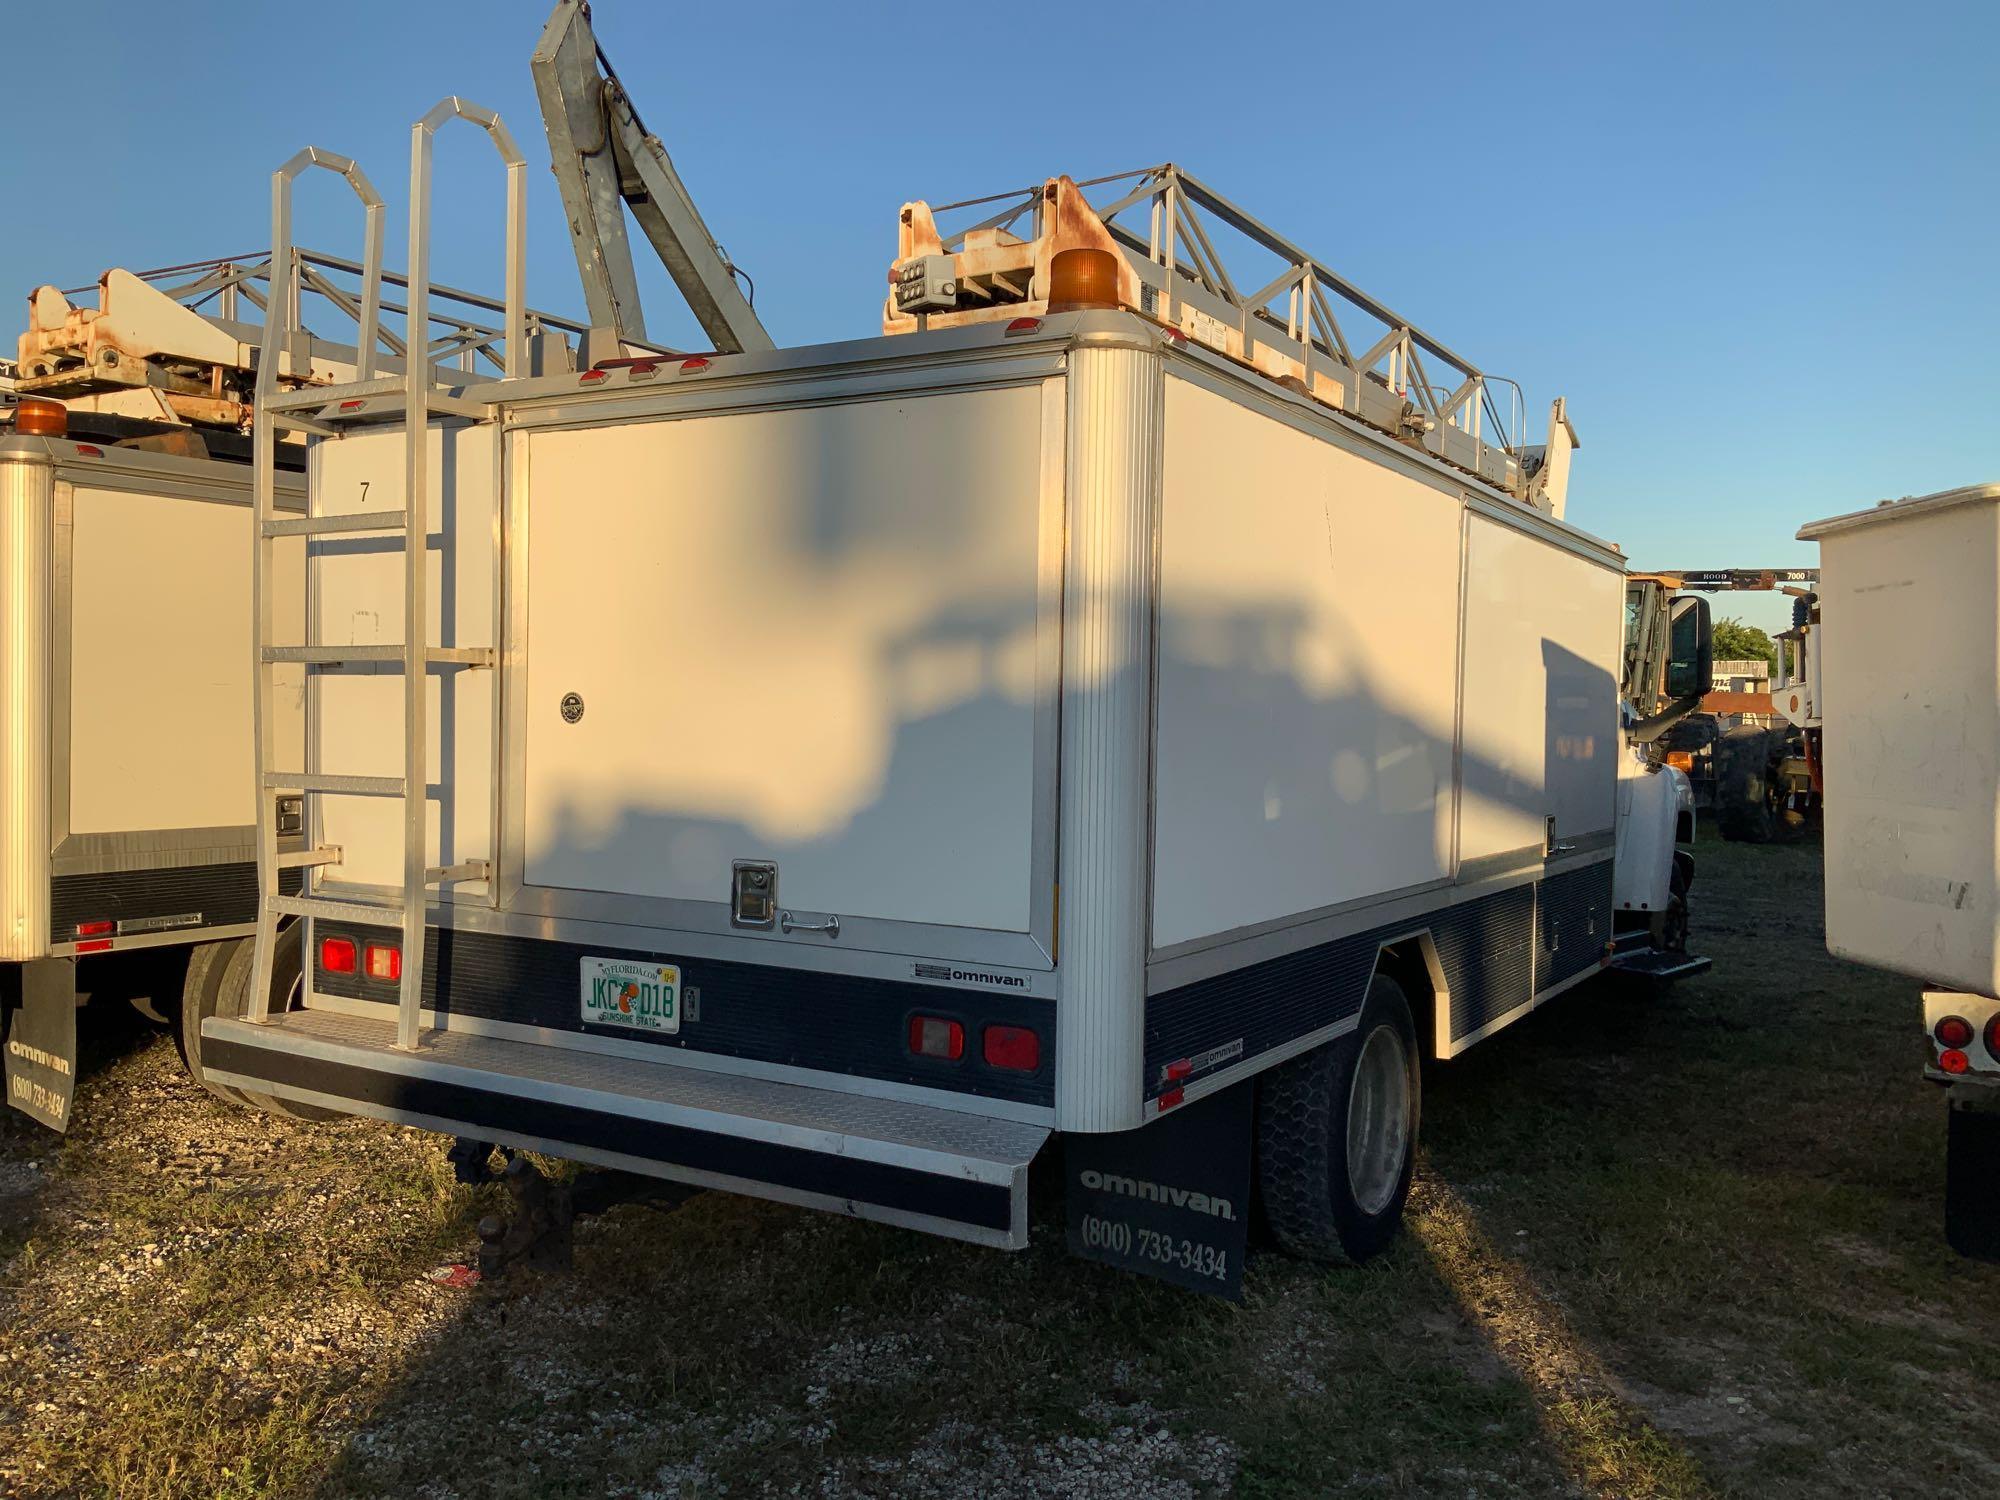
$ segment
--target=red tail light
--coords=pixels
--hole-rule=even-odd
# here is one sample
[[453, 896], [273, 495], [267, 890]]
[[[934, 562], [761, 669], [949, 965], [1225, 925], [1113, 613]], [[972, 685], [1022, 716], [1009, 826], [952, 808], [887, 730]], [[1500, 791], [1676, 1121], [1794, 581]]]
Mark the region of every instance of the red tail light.
[[1939, 1066], [1944, 1072], [1952, 1074], [1963, 1074], [1969, 1070], [1969, 1058], [1963, 1050], [1947, 1049], [1940, 1053]]
[[350, 974], [357, 971], [357, 951], [355, 942], [351, 939], [338, 937], [325, 937], [320, 942], [320, 967], [326, 972], [340, 974]]
[[395, 981], [400, 979], [401, 959], [399, 947], [370, 943], [365, 948], [365, 970], [369, 978], [378, 980]]
[[1974, 1035], [1974, 1029], [1969, 1021], [1960, 1016], [1950, 1015], [1938, 1019], [1933, 1031], [1934, 1037], [1940, 1047], [1961, 1049], [1969, 1045]]
[[1038, 1034], [1029, 1028], [1007, 1025], [989, 1025], [982, 1032], [982, 1055], [987, 1065], [1012, 1071], [1034, 1072], [1040, 1065], [1040, 1044]]
[[958, 1021], [939, 1017], [914, 1015], [909, 1020], [908, 1045], [912, 1054], [941, 1060], [958, 1061], [964, 1054], [964, 1029]]

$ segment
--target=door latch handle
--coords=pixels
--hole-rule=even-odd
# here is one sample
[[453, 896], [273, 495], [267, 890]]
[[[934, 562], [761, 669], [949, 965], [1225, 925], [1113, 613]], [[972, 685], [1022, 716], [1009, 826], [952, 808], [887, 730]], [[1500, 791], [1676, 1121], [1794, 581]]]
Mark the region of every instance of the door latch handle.
[[1575, 852], [1578, 847], [1575, 843], [1557, 842], [1552, 845], [1550, 855], [1560, 855]]
[[806, 923], [797, 920], [790, 910], [780, 912], [779, 922], [780, 930], [787, 935], [795, 932], [808, 933], [824, 933], [828, 938], [838, 939], [841, 928], [841, 918], [837, 915], [828, 915], [824, 921], [816, 923]]

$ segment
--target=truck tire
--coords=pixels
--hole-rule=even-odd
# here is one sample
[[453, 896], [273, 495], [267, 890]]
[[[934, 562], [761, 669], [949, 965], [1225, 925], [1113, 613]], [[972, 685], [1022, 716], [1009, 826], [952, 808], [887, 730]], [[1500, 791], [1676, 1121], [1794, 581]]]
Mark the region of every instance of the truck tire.
[[248, 945], [245, 939], [233, 939], [199, 945], [190, 952], [183, 990], [175, 1041], [189, 1076], [215, 1097], [238, 1107], [249, 1105], [242, 1091], [210, 1081], [201, 1064], [201, 1024], [207, 1017], [215, 1015], [225, 972], [237, 948]]
[[1296, 1256], [1325, 1263], [1363, 1263], [1384, 1249], [1398, 1233], [1411, 1182], [1420, 1114], [1420, 1080], [1416, 1034], [1407, 998], [1394, 979], [1379, 973], [1372, 979], [1357, 1030], [1265, 1072], [1259, 1080], [1257, 1111], [1258, 1186], [1266, 1220], [1279, 1246]]
[[[298, 1005], [303, 973], [303, 923], [296, 921], [278, 933], [273, 956], [270, 1012], [275, 1015]], [[217, 1014], [236, 1016], [244, 1014], [254, 966], [254, 940], [243, 939], [230, 956], [217, 996]], [[335, 1112], [246, 1090], [242, 1095], [250, 1105], [275, 1115], [307, 1121], [323, 1121], [339, 1118]]]
[[1718, 829], [1725, 840], [1756, 843], [1771, 843], [1778, 833], [1778, 819], [1769, 778], [1771, 737], [1768, 731], [1752, 726], [1739, 726], [1726, 732], [1714, 745], [1715, 781], [1715, 815]]

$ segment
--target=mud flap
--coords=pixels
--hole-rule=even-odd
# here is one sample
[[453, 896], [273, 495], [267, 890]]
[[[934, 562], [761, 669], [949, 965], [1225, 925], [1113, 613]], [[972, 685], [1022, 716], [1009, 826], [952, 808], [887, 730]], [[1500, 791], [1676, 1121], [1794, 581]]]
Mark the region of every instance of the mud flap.
[[1070, 1134], [1063, 1137], [1068, 1248], [1073, 1254], [1240, 1302], [1249, 1217], [1253, 1085], [1247, 1081], [1172, 1112], [1136, 1130], [1106, 1134]]
[[1948, 1092], [1945, 1215], [1946, 1238], [1952, 1249], [1963, 1256], [1984, 1261], [2000, 1261], [2000, 1088], [1952, 1086]]
[[12, 1006], [5, 1039], [5, 1077], [8, 1102], [24, 1113], [59, 1132], [67, 1129], [75, 1084], [77, 1049], [75, 966], [71, 959], [40, 959], [21, 965], [19, 1002]]

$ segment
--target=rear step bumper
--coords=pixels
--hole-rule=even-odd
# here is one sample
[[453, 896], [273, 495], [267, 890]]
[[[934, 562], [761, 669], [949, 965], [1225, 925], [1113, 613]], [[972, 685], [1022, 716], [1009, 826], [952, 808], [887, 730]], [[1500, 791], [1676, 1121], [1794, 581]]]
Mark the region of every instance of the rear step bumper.
[[203, 1062], [214, 1081], [322, 1107], [627, 1170], [837, 1212], [1005, 1248], [1025, 1247], [1028, 1166], [1049, 1132], [1046, 1127], [941, 1108], [533, 1044], [430, 1031], [416, 1053], [394, 1048], [394, 1022], [304, 1010], [263, 1024], [216, 1017], [203, 1022]]
[[1606, 967], [1613, 971], [1658, 980], [1677, 979], [1705, 972], [1712, 967], [1712, 960], [1708, 957], [1648, 948], [1613, 956]]

